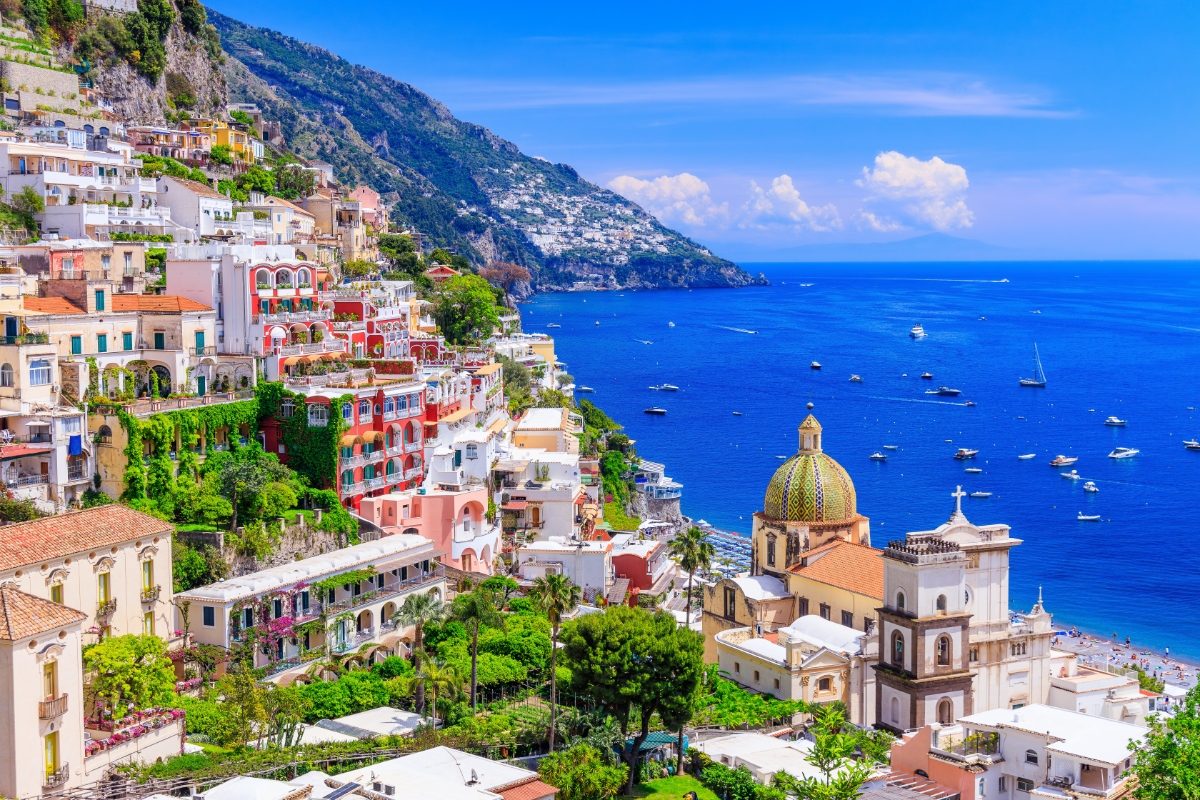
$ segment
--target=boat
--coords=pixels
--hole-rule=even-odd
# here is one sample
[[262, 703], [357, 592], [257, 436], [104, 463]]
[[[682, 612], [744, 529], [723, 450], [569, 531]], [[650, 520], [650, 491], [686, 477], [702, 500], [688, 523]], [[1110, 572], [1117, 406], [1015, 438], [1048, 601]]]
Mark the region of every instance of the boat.
[[819, 362], [814, 360], [810, 364], [810, 369], [815, 370], [821, 370], [822, 366]]
[[645, 345], [653, 345], [653, 340], [636, 339], [634, 340]]
[[1127, 424], [1127, 420], [1121, 419], [1116, 416], [1109, 416], [1104, 420], [1104, 425], [1112, 427], [1125, 427]]
[[1081, 480], [1081, 475], [1075, 470], [1070, 470], [1060, 474], [1063, 478], [1071, 480]]
[[644, 409], [644, 413], [650, 415], [666, 415], [667, 411], [664, 409], [659, 407], [651, 407]]
[[1078, 461], [1078, 457], [1070, 457], [1060, 454], [1049, 462], [1052, 467], [1056, 467], [1069, 466], [1074, 464]]
[[1020, 460], [1031, 460], [1036, 458], [1036, 453], [1027, 453], [1025, 454], [1021, 454], [1016, 457]]
[[1034, 366], [1034, 375], [1031, 379], [1023, 377], [1019, 379], [1019, 385], [1023, 387], [1041, 388], [1045, 388], [1047, 384], [1046, 378], [1036, 343], [1035, 341], [1034, 346], [1035, 359]]
[[983, 468], [973, 467], [969, 467], [964, 470], [964, 472], [972, 474], [979, 474], [983, 472]]
[[1079, 512], [1077, 515], [1077, 521], [1086, 521], [1093, 522], [1101, 520], [1101, 515], [1089, 515]]
[[1086, 481], [1082, 487], [1085, 492], [1094, 493], [1098, 493], [1100, 490], [1093, 481]]
[[1125, 447], [1116, 447], [1108, 455], [1109, 458], [1118, 459], [1122, 459], [1134, 457], [1140, 453], [1140, 449]]
[[898, 450], [900, 446], [892, 444], [886, 444], [882, 446], [884, 450]]
[[733, 411], [732, 414], [734, 416], [743, 416], [743, 412], [737, 411]]
[[1183, 443], [1186, 449], [1194, 451], [1200, 451], [1200, 441], [1194, 440], [1185, 440]]
[[649, 390], [653, 390], [656, 391], [661, 390], [662, 387], [659, 385], [652, 385], [648, 387]]
[[925, 372], [921, 374], [920, 378], [926, 380], [932, 380], [934, 376], [929, 372]]
[[877, 451], [869, 456], [870, 460], [880, 461], [884, 461], [889, 457], [885, 454]]
[[849, 379], [850, 382], [861, 383], [862, 379], [860, 375], [856, 374], [852, 374]]
[[679, 391], [679, 387], [675, 385], [667, 383], [663, 383], [665, 384], [661, 384], [660, 389], [664, 391], [669, 391], [673, 392], [675, 391]]
[[676, 325], [673, 321], [668, 321], [667, 325], [668, 325], [669, 328], [673, 328], [677, 326]]
[[979, 451], [977, 449], [963, 448], [959, 448], [953, 457], [958, 460], [964, 460], [974, 458], [978, 455]]
[[911, 328], [909, 334], [912, 339], [922, 339], [927, 335], [922, 325], [918, 323]]
[[992, 492], [984, 491], [974, 491], [976, 492], [971, 492], [969, 496], [973, 498], [987, 498], [992, 496]]
[[965, 406], [968, 407], [976, 407], [977, 403], [974, 401], [966, 401]]
[[814, 283], [802, 283], [798, 285], [803, 288], [809, 288], [815, 285]]
[[960, 396], [962, 390], [945, 386], [941, 386], [935, 390], [928, 390], [924, 393], [928, 395], [932, 395], [948, 397]]
[[596, 325], [594, 326], [600, 326], [600, 324], [601, 324], [599, 320], [596, 320], [594, 324]]
[[594, 387], [584, 386], [577, 386], [574, 391], [577, 393], [594, 393], [595, 391]]
[[557, 323], [548, 323], [546, 327], [548, 328], [555, 329], [561, 328], [561, 324]]

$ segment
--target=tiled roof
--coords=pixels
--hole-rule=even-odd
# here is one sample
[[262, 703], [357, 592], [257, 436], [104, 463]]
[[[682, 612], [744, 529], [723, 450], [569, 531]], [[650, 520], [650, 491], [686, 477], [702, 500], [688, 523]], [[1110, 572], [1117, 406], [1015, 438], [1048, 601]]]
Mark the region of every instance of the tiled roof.
[[226, 196], [216, 191], [206, 184], [191, 179], [172, 177], [173, 181], [174, 180], [197, 195], [216, 199], [229, 200]]
[[0, 528], [0, 571], [40, 562], [153, 535], [169, 536], [173, 527], [169, 523], [119, 504], [113, 504], [16, 524]]
[[296, 212], [315, 219], [314, 215], [298, 205], [278, 196], [268, 196], [266, 199], [266, 205], [277, 205], [289, 208]]
[[62, 297], [38, 297], [24, 296], [23, 301], [24, 310], [40, 313], [61, 315], [66, 314], [76, 315], [85, 314], [84, 310]]
[[25, 593], [11, 586], [0, 586], [0, 641], [14, 641], [56, 629], [82, 621], [87, 616], [79, 611], [60, 604]]
[[554, 797], [559, 789], [538, 779], [534, 778], [510, 788], [490, 789], [498, 794], [505, 800], [539, 800], [546, 797]]
[[171, 313], [212, 311], [212, 308], [189, 298], [173, 295], [114, 294], [112, 298], [113, 310], [118, 312], [127, 311], [150, 312], [167, 312]]
[[883, 598], [883, 572], [882, 551], [868, 546], [846, 541], [838, 540], [800, 554], [802, 559], [807, 559], [807, 566], [794, 565], [788, 569], [793, 574], [880, 600]]

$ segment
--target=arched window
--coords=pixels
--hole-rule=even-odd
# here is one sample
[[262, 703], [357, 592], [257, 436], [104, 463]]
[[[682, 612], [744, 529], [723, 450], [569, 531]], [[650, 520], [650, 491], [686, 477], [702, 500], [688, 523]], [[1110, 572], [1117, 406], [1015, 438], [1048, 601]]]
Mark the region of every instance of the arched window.
[[943, 698], [938, 702], [936, 714], [938, 723], [944, 725], [949, 725], [953, 723], [953, 702], [948, 698]]
[[328, 422], [328, 407], [322, 404], [310, 404], [308, 407], [308, 422], [310, 426], [326, 426]]
[[354, 474], [352, 470], [347, 470], [342, 473], [342, 483], [343, 487], [347, 488], [353, 485], [354, 481]]
[[832, 690], [832, 679], [829, 677], [823, 677], [818, 680], [818, 692], [828, 692]]
[[395, 400], [391, 397], [386, 397], [384, 401], [383, 407], [385, 414], [389, 414], [393, 413], [395, 406]]
[[898, 591], [896, 597], [896, 609], [900, 611], [905, 611], [906, 599], [905, 595], [903, 591]]
[[367, 400], [361, 400], [358, 405], [358, 409], [360, 417], [371, 417], [371, 403]]
[[8, 363], [0, 364], [0, 387], [9, 388], [14, 387], [14, 375], [12, 366]]
[[772, 535], [767, 535], [767, 551], [766, 558], [768, 566], [774, 566], [776, 559], [776, 536]]
[[939, 666], [949, 666], [951, 662], [951, 641], [949, 636], [944, 635], [937, 637], [936, 644], [936, 664]]
[[343, 419], [347, 421], [353, 421], [353, 404], [347, 402], [342, 408], [343, 415]]
[[1037, 752], [1032, 749], [1025, 750], [1025, 763], [1036, 765], [1039, 763], [1039, 757]]
[[102, 425], [97, 431], [96, 436], [96, 443], [102, 445], [111, 444], [112, 438], [112, 431], [110, 427], [106, 425]]
[[947, 600], [946, 595], [939, 595], [936, 600], [936, 610], [940, 612], [945, 612], [947, 609]]
[[890, 721], [893, 726], [898, 726], [900, 722], [900, 703], [898, 697], [893, 696], [891, 699], [890, 708]]
[[903, 634], [899, 631], [894, 631], [892, 635], [891, 662], [894, 666], [903, 668], [905, 665], [905, 644]]
[[30, 386], [37, 386], [47, 385], [51, 383], [51, 364], [49, 360], [43, 359], [34, 359], [29, 364]]

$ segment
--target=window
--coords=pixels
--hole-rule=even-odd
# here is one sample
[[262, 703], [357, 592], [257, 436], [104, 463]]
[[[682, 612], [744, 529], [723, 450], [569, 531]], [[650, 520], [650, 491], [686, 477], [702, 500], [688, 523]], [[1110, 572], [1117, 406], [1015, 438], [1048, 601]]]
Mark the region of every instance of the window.
[[740, 674], [740, 663], [738, 662], [734, 662], [734, 670], [735, 674]]
[[832, 679], [829, 677], [823, 677], [818, 680], [817, 688], [819, 692], [828, 692], [832, 690]]
[[1032, 792], [1035, 787], [1034, 781], [1026, 778], [1017, 778], [1016, 787], [1018, 791], [1027, 793]]
[[124, 255], [124, 270], [126, 275], [132, 274], [132, 256], [131, 252], [125, 252]]
[[937, 637], [936, 644], [936, 664], [939, 666], [950, 666], [951, 660], [951, 642], [949, 636], [944, 635]]
[[936, 610], [940, 612], [945, 612], [947, 609], [947, 599], [945, 595], [939, 595], [936, 600]]
[[776, 537], [772, 535], [767, 537], [767, 566], [775, 566], [776, 541]]
[[1025, 763], [1036, 765], [1039, 763], [1039, 757], [1037, 752], [1032, 749], [1026, 749], [1024, 759]]
[[215, 627], [215, 609], [210, 606], [204, 606], [202, 609], [202, 623], [204, 627]]
[[296, 407], [294, 402], [290, 399], [284, 399], [280, 405], [280, 414], [282, 418], [289, 419], [293, 417]]
[[393, 413], [395, 406], [395, 400], [391, 397], [386, 397], [384, 403], [384, 410], [385, 414], [389, 414]]
[[79, 417], [70, 417], [62, 420], [62, 425], [64, 433], [69, 434], [76, 434], [80, 433], [81, 427], [81, 422]]
[[51, 382], [51, 364], [49, 360], [43, 359], [35, 359], [29, 364], [30, 386], [38, 386], [49, 385]]
[[72, 335], [70, 338], [70, 351], [72, 355], [78, 355], [82, 353], [82, 335]]
[[846, 611], [841, 611], [841, 625], [848, 627], [853, 627], [853, 616], [852, 612]]
[[310, 426], [326, 426], [328, 422], [328, 407], [322, 404], [310, 404], [308, 407], [308, 422]]
[[969, 649], [969, 658], [970, 662], [977, 662], [979, 659], [979, 654], [978, 647], [974, 646]]
[[906, 600], [904, 592], [900, 591], [901, 592], [897, 592], [895, 605], [896, 609], [900, 611], [904, 611], [905, 609]]
[[133, 349], [133, 333], [126, 331], [121, 333], [122, 339], [122, 350], [128, 351]]
[[831, 619], [831, 606], [825, 603], [821, 603], [819, 607], [820, 612], [820, 616], [824, 619], [829, 620]]
[[756, 683], [759, 682], [760, 678], [760, 673], [757, 669], [756, 671], [755, 669], [753, 678]]
[[59, 767], [59, 735], [58, 730], [47, 734], [44, 738], [44, 771], [47, 782], [57, 774]]
[[366, 400], [361, 400], [358, 405], [358, 411], [360, 418], [369, 418], [371, 415], [371, 406], [370, 402]]
[[97, 334], [97, 353], [103, 353], [107, 352], [107, 334]]
[[780, 681], [778, 678], [774, 679], [774, 688], [777, 690], [781, 689], [780, 688]]
[[729, 620], [736, 620], [736, 590], [731, 587], [724, 587], [724, 617]]
[[154, 567], [153, 560], [147, 560], [142, 562], [142, 590], [149, 590], [153, 588], [154, 584]]
[[154, 635], [155, 631], [154, 611], [148, 611], [143, 614], [143, 635]]
[[107, 603], [111, 598], [111, 588], [110, 573], [106, 572], [98, 573], [97, 580], [97, 594], [99, 603]]
[[353, 421], [353, 407], [350, 403], [346, 403], [342, 409], [343, 415], [343, 419], [347, 421]]
[[107, 254], [101, 255], [101, 264], [103, 272], [108, 272], [111, 267], [111, 255]]
[[58, 673], [56, 661], [51, 661], [44, 664], [43, 669], [43, 696], [45, 700], [51, 700], [58, 697]]
[[95, 310], [98, 312], [102, 312], [106, 310], [105, 305], [105, 291], [101, 289], [97, 289], [95, 292]]
[[805, 597], [801, 597], [799, 600], [799, 616], [807, 616], [810, 612], [810, 606], [809, 599]]
[[283, 616], [283, 611], [282, 600], [279, 598], [274, 598], [272, 605], [273, 618], [278, 619]]
[[60, 604], [64, 603], [63, 599], [64, 595], [63, 585], [60, 583], [50, 586], [50, 597], [51, 601]]
[[953, 702], [948, 698], [942, 698], [937, 705], [937, 720], [939, 724], [945, 725], [949, 725], [953, 723], [953, 718], [954, 714], [953, 707]]
[[998, 780], [998, 790], [1003, 793], [1007, 791], [1007, 785], [1006, 776], [1001, 775]]
[[905, 645], [904, 638], [900, 631], [894, 631], [892, 635], [891, 662], [894, 666], [903, 668], [905, 664], [904, 660], [905, 650]]
[[1012, 656], [1025, 655], [1027, 650], [1027, 645], [1024, 641], [1010, 644], [1010, 652]]
[[243, 608], [243, 628], [249, 628], [253, 627], [254, 621], [254, 608]]
[[9, 388], [13, 387], [14, 383], [13, 367], [9, 363], [5, 363], [0, 366], [0, 387]]

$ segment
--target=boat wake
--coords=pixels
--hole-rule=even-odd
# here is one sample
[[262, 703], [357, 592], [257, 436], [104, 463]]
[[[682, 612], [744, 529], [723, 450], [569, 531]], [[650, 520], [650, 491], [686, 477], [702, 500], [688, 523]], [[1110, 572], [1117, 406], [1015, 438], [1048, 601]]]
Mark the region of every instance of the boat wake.
[[963, 402], [953, 402], [949, 401], [911, 398], [897, 397], [871, 396], [864, 396], [868, 399], [886, 401], [914, 403], [932, 404], [962, 407], [967, 407], [967, 403]]
[[717, 326], [717, 327], [734, 332], [746, 334], [757, 334], [759, 331], [747, 329], [729, 326]]

